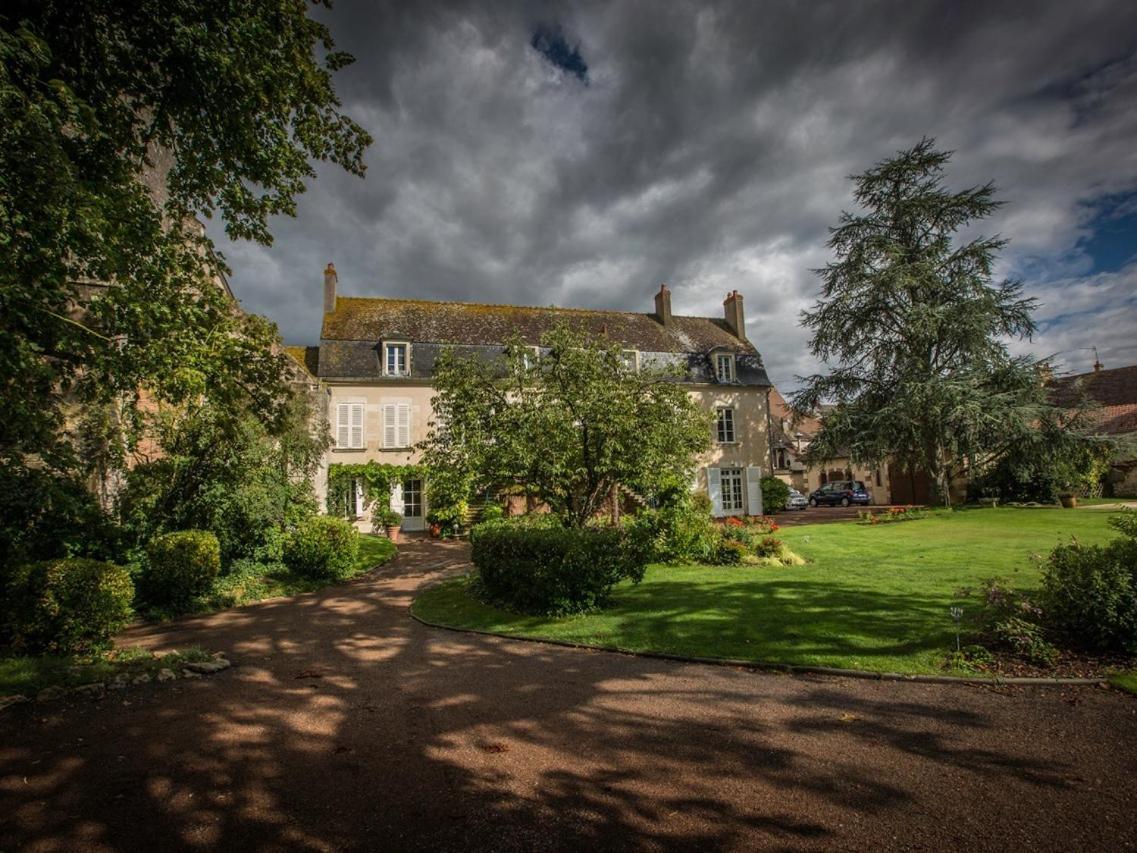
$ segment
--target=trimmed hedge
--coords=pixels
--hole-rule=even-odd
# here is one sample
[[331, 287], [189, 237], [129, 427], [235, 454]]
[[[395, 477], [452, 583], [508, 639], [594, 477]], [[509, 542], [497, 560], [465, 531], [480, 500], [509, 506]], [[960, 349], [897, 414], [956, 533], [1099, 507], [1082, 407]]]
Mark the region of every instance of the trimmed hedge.
[[147, 546], [147, 563], [142, 576], [142, 587], [145, 598], [152, 603], [179, 608], [186, 608], [195, 597], [208, 593], [220, 571], [220, 546], [217, 537], [209, 531], [197, 530], [185, 530], [170, 533], [153, 538]]
[[526, 613], [552, 615], [583, 612], [605, 605], [615, 584], [625, 579], [641, 581], [651, 554], [651, 543], [647, 536], [632, 528], [602, 527], [567, 528], [550, 521], [531, 522], [519, 519], [487, 522], [476, 526], [471, 533], [471, 559], [478, 572], [478, 582], [485, 595], [492, 601]]
[[284, 562], [292, 572], [307, 578], [325, 580], [337, 580], [350, 576], [359, 553], [359, 534], [351, 523], [344, 519], [328, 516], [313, 516], [300, 523], [286, 538], [283, 556]]
[[773, 513], [783, 511], [787, 507], [790, 495], [790, 486], [783, 481], [773, 476], [762, 477], [760, 484], [763, 502], [763, 513]]
[[106, 648], [112, 636], [131, 619], [134, 587], [128, 571], [116, 565], [89, 559], [69, 558], [27, 564], [14, 568], [4, 587], [3, 615], [3, 634], [14, 649], [23, 653], [80, 654]]

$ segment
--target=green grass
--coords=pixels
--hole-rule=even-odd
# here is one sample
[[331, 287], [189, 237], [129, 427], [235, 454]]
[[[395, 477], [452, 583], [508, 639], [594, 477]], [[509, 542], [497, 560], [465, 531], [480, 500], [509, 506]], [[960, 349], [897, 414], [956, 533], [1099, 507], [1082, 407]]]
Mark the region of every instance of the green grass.
[[1131, 694], [1137, 695], [1137, 673], [1130, 673], [1128, 674], [1121, 674], [1115, 675], [1110, 678], [1110, 684], [1116, 688]]
[[14, 657], [0, 658], [0, 696], [20, 694], [31, 697], [41, 689], [57, 685], [68, 687], [109, 680], [122, 673], [134, 677], [145, 672], [154, 676], [162, 668], [179, 669], [182, 663], [208, 660], [210, 655], [202, 649], [192, 648], [159, 656], [145, 649], [130, 648], [82, 657], [68, 656]]
[[[904, 673], [942, 672], [943, 660], [956, 641], [949, 608], [961, 601], [953, 595], [960, 587], [975, 587], [985, 578], [1002, 576], [1024, 591], [1038, 587], [1039, 571], [1029, 558], [1075, 536], [1088, 544], [1112, 539], [1108, 513], [1078, 510], [997, 508], [938, 513], [924, 519], [873, 526], [844, 523], [785, 528], [777, 534], [808, 562], [805, 566], [773, 568], [690, 566], [650, 566], [643, 583], [619, 585], [611, 607], [599, 612], [564, 618], [530, 617], [492, 608], [471, 597], [464, 577], [429, 589], [414, 602], [413, 613], [428, 621], [449, 626], [643, 651]], [[976, 598], [962, 603], [973, 612], [979, 608]]]

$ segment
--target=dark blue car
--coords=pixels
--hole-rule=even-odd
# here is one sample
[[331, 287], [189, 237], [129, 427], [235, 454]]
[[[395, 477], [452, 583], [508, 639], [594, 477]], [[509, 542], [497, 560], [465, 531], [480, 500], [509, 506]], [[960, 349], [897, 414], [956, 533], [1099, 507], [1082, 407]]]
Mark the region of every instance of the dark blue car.
[[810, 506], [819, 506], [824, 505], [833, 506], [838, 505], [847, 507], [852, 504], [867, 505], [872, 501], [862, 481], [836, 481], [826, 484], [812, 493], [809, 498]]

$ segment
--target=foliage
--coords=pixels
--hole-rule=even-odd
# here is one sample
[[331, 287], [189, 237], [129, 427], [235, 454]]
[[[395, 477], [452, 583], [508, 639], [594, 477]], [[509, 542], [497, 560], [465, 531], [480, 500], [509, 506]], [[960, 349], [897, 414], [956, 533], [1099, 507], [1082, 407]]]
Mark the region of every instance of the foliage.
[[499, 520], [505, 517], [505, 513], [504, 509], [500, 503], [492, 502], [485, 505], [481, 512], [481, 521], [485, 522]]
[[313, 516], [302, 522], [285, 538], [284, 561], [291, 571], [306, 578], [333, 580], [345, 578], [351, 574], [360, 548], [359, 534], [347, 520], [325, 516]]
[[690, 482], [696, 454], [709, 445], [710, 420], [675, 379], [679, 366], [645, 365], [638, 371], [625, 367], [618, 344], [591, 338], [563, 323], [543, 338], [540, 357], [516, 340], [507, 347], [504, 357], [494, 361], [443, 354], [435, 365], [434, 423], [423, 449], [426, 463], [431, 469], [469, 478], [472, 488], [479, 492], [520, 484], [549, 506], [567, 525], [581, 527], [597, 514], [619, 484], [649, 496], [676, 482]]
[[783, 481], [773, 476], [768, 476], [761, 479], [762, 501], [763, 510], [767, 513], [773, 513], [785, 510], [788, 504], [790, 493], [790, 486]]
[[1015, 281], [992, 282], [992, 269], [1005, 240], [979, 236], [960, 241], [957, 236], [999, 208], [992, 183], [951, 193], [943, 184], [943, 173], [951, 154], [934, 149], [934, 141], [927, 139], [853, 178], [859, 213], [843, 213], [828, 242], [836, 258], [822, 270], [822, 297], [802, 320], [813, 333], [810, 352], [831, 367], [829, 374], [808, 376], [793, 402], [796, 410], [809, 413], [830, 399], [837, 403], [811, 444], [806, 459], [819, 462], [849, 452], [854, 460], [875, 463], [889, 457], [927, 471], [943, 504], [950, 503], [949, 483], [963, 460], [975, 460], [981, 467], [1029, 434], [1048, 407], [1035, 364], [1009, 354], [1006, 339], [1029, 337], [1036, 327], [1031, 317], [1035, 304]]
[[[194, 217], [220, 212], [230, 236], [269, 243], [268, 217], [295, 212], [295, 197], [314, 174], [310, 159], [330, 160], [359, 175], [368, 134], [340, 112], [330, 75], [351, 59], [334, 48], [326, 26], [308, 17], [301, 3], [204, 4], [187, 0], [48, 2], [13, 0], [0, 13], [0, 308], [0, 410], [0, 495], [16, 494], [33, 469], [49, 482], [107, 486], [138, 446], [151, 407], [192, 405], [205, 397], [218, 406], [246, 405], [272, 424], [281, 411], [286, 357], [272, 347], [277, 335], [271, 323], [236, 311], [222, 284], [223, 267]], [[44, 505], [34, 500], [25, 526], [0, 528], [0, 554], [43, 554]], [[60, 520], [65, 528], [81, 528], [87, 507], [54, 499], [50, 506], [77, 513]], [[60, 551], [86, 548], [64, 540]]]
[[553, 518], [546, 520], [505, 520], [479, 524], [471, 531], [471, 556], [481, 588], [488, 599], [525, 613], [558, 614], [585, 612], [605, 605], [615, 584], [627, 578], [637, 583], [642, 577], [650, 555], [650, 544], [637, 528], [603, 527], [563, 527]]
[[718, 540], [711, 562], [716, 565], [737, 565], [742, 563], [751, 552], [746, 543], [722, 536]]
[[1105, 545], [1087, 545], [1074, 540], [1071, 544], [1058, 546], [1050, 554], [1043, 567], [1043, 588], [1049, 622], [1072, 643], [1094, 650], [1124, 652], [1137, 655], [1137, 513], [1130, 511], [1126, 515], [1111, 520], [1111, 524], [1124, 535]]
[[649, 528], [654, 545], [652, 560], [670, 563], [709, 562], [716, 556], [720, 535], [711, 518], [709, 501], [704, 493], [683, 492], [674, 495], [669, 503], [654, 511], [642, 510], [633, 517], [635, 523]]
[[130, 470], [117, 506], [130, 541], [138, 544], [169, 530], [207, 529], [217, 536], [225, 565], [240, 558], [280, 561], [283, 531], [313, 513], [317, 507], [310, 483], [328, 439], [310, 429], [308, 399], [298, 393], [291, 395], [286, 409], [272, 432], [253, 411], [233, 411], [209, 402], [162, 417], [157, 434], [166, 455]]
[[209, 531], [197, 530], [184, 530], [157, 536], [146, 547], [146, 563], [141, 580], [141, 591], [147, 602], [172, 608], [176, 611], [188, 609], [194, 599], [209, 592], [221, 569], [221, 552], [217, 537]]
[[1012, 616], [997, 622], [992, 627], [992, 637], [994, 642], [1005, 647], [1021, 658], [1039, 666], [1052, 666], [1058, 658], [1058, 649], [1046, 639], [1043, 627], [1037, 623], [1024, 618]]
[[134, 588], [128, 572], [117, 565], [83, 558], [68, 558], [21, 565], [12, 570], [6, 580], [2, 606], [4, 640], [21, 653], [80, 654], [107, 647], [113, 634], [130, 620]]
[[1039, 417], [1036, 427], [1022, 435], [1010, 445], [994, 465], [972, 480], [968, 490], [973, 497], [997, 497], [1006, 502], [1012, 501], [1054, 503], [1063, 495], [1084, 494], [1100, 483], [1109, 468], [1114, 442], [1106, 437], [1092, 435], [1093, 425], [1086, 412], [1074, 410], [1067, 412], [1045, 412]]
[[424, 479], [430, 483], [433, 478], [428, 478], [425, 465], [398, 465], [371, 461], [364, 463], [335, 463], [328, 466], [327, 512], [332, 515], [349, 518], [355, 518], [353, 487], [358, 484], [361, 489], [364, 504], [375, 501], [377, 505], [387, 505], [393, 486], [408, 479]]
[[754, 554], [759, 557], [777, 557], [781, 555], [785, 546], [783, 541], [773, 536], [767, 536], [762, 538], [756, 543], [752, 547]]
[[378, 504], [372, 514], [373, 524], [376, 528], [382, 529], [397, 528], [402, 524], [403, 516], [391, 509], [389, 505], [383, 504]]

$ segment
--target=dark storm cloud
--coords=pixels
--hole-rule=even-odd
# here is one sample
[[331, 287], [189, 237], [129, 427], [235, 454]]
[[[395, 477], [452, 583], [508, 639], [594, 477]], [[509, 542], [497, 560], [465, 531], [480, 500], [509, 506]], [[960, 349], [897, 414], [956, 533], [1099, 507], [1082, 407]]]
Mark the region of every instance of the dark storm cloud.
[[[1043, 333], [1029, 349], [1041, 355], [1067, 349], [1066, 363], [1080, 369], [1093, 359], [1080, 349], [1097, 344], [1107, 365], [1137, 362], [1133, 306], [1137, 269], [1096, 270], [1089, 247], [1103, 198], [1137, 190], [1137, 4], [1077, 3], [565, 3], [533, 4], [343, 2], [324, 15], [341, 45], [359, 59], [336, 78], [346, 109], [375, 135], [364, 182], [322, 167], [295, 220], [277, 219], [273, 248], [221, 243], [234, 269], [233, 286], [247, 307], [275, 318], [289, 340], [312, 342], [318, 336], [321, 270], [332, 259], [345, 293], [650, 310], [652, 291], [667, 280], [679, 312], [719, 315], [723, 294], [736, 287], [746, 295], [749, 332], [780, 385], [814, 368], [796, 317], [815, 297], [818, 282], [810, 270], [825, 264], [827, 228], [851, 202], [847, 177], [927, 134], [957, 152], [948, 176], [956, 187], [995, 180], [1007, 205], [984, 229], [1011, 239], [1000, 273], [1019, 276], [1042, 301]], [[535, 32], [559, 26], [566, 49], [577, 49], [589, 81], [532, 46]]]
[[583, 83], [588, 84], [588, 67], [577, 47], [571, 46], [559, 26], [538, 25], [530, 41], [531, 46], [554, 66], [574, 76]]

